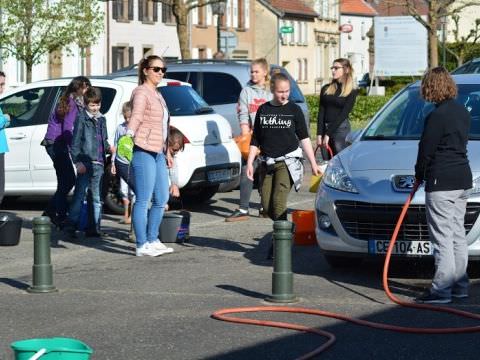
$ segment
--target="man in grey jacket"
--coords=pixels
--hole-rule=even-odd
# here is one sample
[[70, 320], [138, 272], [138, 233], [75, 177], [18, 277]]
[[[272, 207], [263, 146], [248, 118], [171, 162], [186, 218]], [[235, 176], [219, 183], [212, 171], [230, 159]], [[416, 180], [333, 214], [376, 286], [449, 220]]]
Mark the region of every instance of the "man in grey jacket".
[[[256, 113], [260, 105], [272, 99], [272, 95], [269, 89], [268, 83], [269, 75], [269, 67], [268, 63], [265, 59], [261, 58], [252, 61], [250, 70], [251, 78], [248, 84], [241, 91], [239, 98], [237, 110], [242, 136], [251, 134], [255, 120]], [[253, 181], [249, 180], [246, 175], [246, 158], [242, 158], [242, 163], [240, 187], [240, 201], [239, 208], [234, 211], [230, 216], [225, 219], [226, 222], [231, 222], [248, 220], [249, 216], [249, 205], [251, 194], [253, 187]], [[258, 166], [258, 159], [254, 162], [255, 172]]]

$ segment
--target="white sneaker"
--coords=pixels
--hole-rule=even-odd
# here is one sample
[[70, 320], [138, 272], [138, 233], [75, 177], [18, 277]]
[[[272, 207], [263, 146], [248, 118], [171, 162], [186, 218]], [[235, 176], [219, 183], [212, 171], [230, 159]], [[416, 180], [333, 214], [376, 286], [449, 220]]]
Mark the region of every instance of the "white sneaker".
[[158, 250], [151, 246], [149, 245], [151, 244], [147, 243], [145, 244], [139, 248], [136, 249], [136, 256], [149, 256], [154, 257], [162, 255], [164, 252]]
[[158, 251], [161, 251], [163, 255], [164, 254], [170, 253], [174, 252], [174, 249], [165, 245], [158, 239], [148, 244], [152, 247], [152, 248]]

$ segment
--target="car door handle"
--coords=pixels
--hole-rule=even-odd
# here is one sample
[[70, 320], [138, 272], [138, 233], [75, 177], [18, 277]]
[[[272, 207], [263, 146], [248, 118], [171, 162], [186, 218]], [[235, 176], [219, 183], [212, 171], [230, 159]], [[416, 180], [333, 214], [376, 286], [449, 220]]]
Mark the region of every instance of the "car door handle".
[[19, 140], [27, 138], [27, 134], [23, 133], [17, 133], [19, 134], [15, 134], [9, 137], [9, 139], [15, 140]]

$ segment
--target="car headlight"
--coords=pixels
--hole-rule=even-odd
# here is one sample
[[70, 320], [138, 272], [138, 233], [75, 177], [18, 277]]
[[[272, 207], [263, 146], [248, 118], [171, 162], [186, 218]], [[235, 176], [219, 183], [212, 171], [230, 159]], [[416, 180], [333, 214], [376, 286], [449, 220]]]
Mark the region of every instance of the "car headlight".
[[354, 193], [358, 193], [358, 192], [350, 177], [347, 174], [338, 157], [334, 157], [329, 163], [324, 175], [323, 180], [324, 184], [332, 188], [342, 191]]
[[473, 185], [471, 190], [470, 195], [475, 194], [476, 194], [480, 193], [480, 177], [478, 177], [473, 180]]

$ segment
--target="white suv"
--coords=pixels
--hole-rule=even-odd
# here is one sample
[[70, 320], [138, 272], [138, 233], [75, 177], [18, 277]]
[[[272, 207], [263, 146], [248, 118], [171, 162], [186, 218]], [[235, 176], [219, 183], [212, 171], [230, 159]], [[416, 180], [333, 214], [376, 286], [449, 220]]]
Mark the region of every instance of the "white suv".
[[[171, 115], [170, 124], [179, 130], [184, 134], [186, 142], [184, 151], [177, 154], [175, 159], [182, 198], [202, 202], [208, 200], [216, 193], [220, 184], [237, 180], [240, 173], [241, 155], [232, 137], [232, 130], [227, 120], [213, 111], [188, 83], [164, 79], [158, 89], [165, 99]], [[3, 112], [11, 116], [10, 126], [5, 130], [10, 149], [5, 158], [5, 195], [10, 196], [54, 194], [56, 187], [56, 177], [52, 162], [45, 150], [40, 144], [45, 134], [49, 115], [55, 107], [59, 97], [71, 79], [65, 78], [32, 83], [6, 92], [0, 98], [0, 106]], [[102, 101], [101, 112], [106, 116], [109, 139], [112, 143], [117, 125], [124, 121], [121, 112], [122, 103], [129, 100], [133, 89], [137, 86], [135, 77], [114, 78], [116, 79], [91, 78], [92, 85], [99, 88], [102, 93]], [[108, 163], [105, 179], [105, 204], [112, 211], [121, 213], [122, 207], [118, 192], [118, 180], [110, 175]]]

